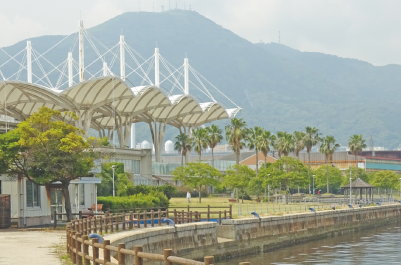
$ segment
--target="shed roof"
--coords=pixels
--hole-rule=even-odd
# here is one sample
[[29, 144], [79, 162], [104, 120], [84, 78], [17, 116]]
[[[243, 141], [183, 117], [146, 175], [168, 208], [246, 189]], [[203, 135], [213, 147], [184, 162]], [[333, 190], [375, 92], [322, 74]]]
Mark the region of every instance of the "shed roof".
[[[375, 188], [374, 186], [365, 182], [359, 178], [358, 178], [351, 183], [351, 188]], [[343, 186], [342, 188], [349, 189], [350, 187], [349, 183], [348, 185]]]

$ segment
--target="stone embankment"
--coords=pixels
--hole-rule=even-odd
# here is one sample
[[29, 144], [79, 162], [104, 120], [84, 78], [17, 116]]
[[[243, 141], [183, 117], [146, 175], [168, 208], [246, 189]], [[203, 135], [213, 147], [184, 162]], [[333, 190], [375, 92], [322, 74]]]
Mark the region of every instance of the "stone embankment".
[[265, 252], [272, 249], [322, 238], [335, 236], [398, 221], [401, 216], [401, 205], [388, 205], [382, 206], [348, 209], [292, 214], [281, 216], [270, 216], [258, 218], [250, 218], [226, 220], [220, 225], [213, 223], [196, 223], [179, 225], [175, 227], [163, 227], [137, 230], [114, 234], [107, 237], [115, 247], [122, 242], [130, 249], [137, 245], [142, 245], [145, 252], [160, 253], [166, 248], [172, 248], [177, 256], [194, 259], [200, 259], [208, 255], [213, 255], [216, 260], [249, 254]]

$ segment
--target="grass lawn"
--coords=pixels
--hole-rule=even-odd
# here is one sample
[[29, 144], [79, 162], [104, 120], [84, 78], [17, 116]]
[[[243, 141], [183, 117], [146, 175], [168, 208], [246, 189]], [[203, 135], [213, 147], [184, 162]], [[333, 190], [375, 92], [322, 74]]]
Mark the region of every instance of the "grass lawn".
[[[191, 202], [189, 204], [186, 198], [174, 198], [170, 199], [170, 204], [169, 209], [172, 210], [178, 207], [185, 207], [190, 206], [192, 211], [207, 212], [207, 208], [199, 209], [192, 209], [192, 207], [206, 207], [209, 205], [212, 207], [219, 207], [217, 208], [212, 208], [211, 211], [222, 211], [227, 210], [228, 211], [230, 204], [232, 204], [233, 218], [238, 218], [251, 217], [251, 212], [253, 211], [257, 212], [260, 216], [279, 215], [301, 212], [310, 212], [309, 207], [313, 207], [316, 211], [325, 210], [330, 210], [333, 205], [336, 209], [347, 208], [349, 206], [331, 204], [303, 203], [293, 203], [289, 204], [279, 203], [258, 203], [255, 201], [248, 201], [244, 200], [244, 203], [230, 203], [227, 198], [208, 197], [206, 198], [202, 198], [202, 202], [200, 204], [198, 198], [191, 198]], [[211, 218], [215, 218], [219, 216], [218, 214], [211, 214]], [[206, 214], [201, 216], [206, 219]], [[179, 210], [187, 210], [185, 209], [176, 209]]]

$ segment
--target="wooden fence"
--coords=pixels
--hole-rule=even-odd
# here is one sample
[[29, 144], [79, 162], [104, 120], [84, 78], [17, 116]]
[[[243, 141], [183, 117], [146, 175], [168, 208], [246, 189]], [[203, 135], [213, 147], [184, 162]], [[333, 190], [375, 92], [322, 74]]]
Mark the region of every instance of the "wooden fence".
[[[162, 219], [167, 218], [172, 219], [177, 224], [197, 222], [204, 220], [210, 221], [212, 215], [218, 215], [218, 217], [212, 219], [217, 219], [219, 225], [226, 218], [232, 219], [232, 206], [230, 205], [227, 210], [221, 211], [212, 211], [213, 208], [223, 208], [221, 207], [177, 207], [177, 209], [171, 210], [167, 209], [163, 212], [161, 209], [148, 211], [145, 209], [135, 209], [137, 212], [121, 213], [107, 213], [101, 214], [89, 213], [85, 215], [89, 218], [81, 218], [84, 216], [81, 211], [78, 215], [80, 219], [72, 221], [73, 224], [81, 221], [81, 225], [90, 229], [93, 227], [95, 233], [99, 232], [101, 233], [110, 231], [113, 232], [114, 228], [118, 230], [120, 226], [124, 231], [127, 226], [130, 230], [135, 227], [140, 228], [142, 224], [145, 228], [149, 226], [153, 227], [156, 225], [160, 226]], [[57, 216], [66, 215], [54, 212], [54, 227], [57, 227]], [[191, 209], [207, 209], [207, 211], [191, 211]], [[155, 220], [157, 220], [157, 224], [156, 224]]]
[[[135, 246], [134, 250], [125, 249], [125, 243], [119, 243], [117, 247], [110, 245], [110, 240], [104, 240], [102, 244], [98, 243], [98, 239], [89, 239], [87, 234], [91, 232], [97, 233], [98, 232], [102, 233], [104, 227], [106, 233], [109, 228], [112, 233], [114, 227], [117, 231], [122, 226], [122, 230], [133, 229], [133, 213], [130, 213], [128, 222], [125, 218], [126, 214], [117, 214], [112, 217], [106, 217], [105, 220], [109, 220], [111, 223], [104, 223], [95, 219], [76, 220], [67, 224], [66, 239], [67, 252], [73, 264], [82, 265], [90, 265], [90, 261], [94, 265], [102, 264], [111, 265], [132, 265], [124, 263], [126, 255], [133, 256], [135, 265], [143, 265], [144, 259], [164, 262], [165, 265], [179, 264], [186, 265], [210, 265], [214, 264], [214, 256], [208, 256], [204, 257], [204, 262], [197, 261], [174, 256], [172, 249], [165, 249], [163, 254], [156, 254], [143, 252], [143, 246]], [[111, 261], [112, 252], [115, 252], [117, 257], [117, 263]], [[239, 265], [250, 265], [250, 262], [243, 262]], [[100, 250], [102, 250], [104, 256], [100, 257]], [[92, 249], [92, 256], [90, 253], [90, 246]], [[102, 220], [101, 216], [99, 219]]]

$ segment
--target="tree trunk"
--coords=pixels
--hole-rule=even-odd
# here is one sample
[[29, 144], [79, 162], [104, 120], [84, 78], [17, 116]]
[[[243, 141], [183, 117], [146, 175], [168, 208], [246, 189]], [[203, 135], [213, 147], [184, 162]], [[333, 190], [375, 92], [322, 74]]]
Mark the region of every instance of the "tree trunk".
[[329, 193], [329, 163], [327, 158], [327, 176], [326, 174], [327, 182], [327, 193]]
[[356, 163], [356, 172], [355, 177], [356, 175], [355, 179], [359, 178], [358, 177], [358, 162], [357, 155], [355, 155]]
[[67, 221], [69, 222], [73, 219], [72, 216], [72, 212], [71, 205], [70, 196], [68, 188], [70, 181], [64, 181], [66, 182], [62, 182], [62, 192], [64, 197], [65, 203], [65, 209], [67, 217]]
[[201, 151], [198, 153], [199, 157], [199, 163], [201, 160]]
[[212, 165], [214, 168], [214, 151], [213, 153], [214, 148], [212, 148]]
[[182, 152], [181, 165], [182, 166], [183, 166], [184, 160], [184, 154]]
[[308, 172], [309, 186], [309, 193], [311, 193], [310, 177], [310, 150], [308, 153]]
[[258, 175], [258, 150], [256, 149], [255, 148], [256, 152], [256, 178]]
[[201, 184], [199, 187], [199, 203], [201, 203]]
[[240, 155], [239, 150], [239, 146], [235, 152], [236, 160], [236, 165], [239, 165], [239, 159]]
[[243, 202], [244, 198], [243, 200], [244, 192], [242, 192], [242, 204]]
[[265, 162], [265, 167], [266, 169], [267, 159], [267, 155], [265, 155], [265, 160], [264, 158]]

